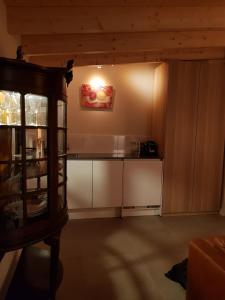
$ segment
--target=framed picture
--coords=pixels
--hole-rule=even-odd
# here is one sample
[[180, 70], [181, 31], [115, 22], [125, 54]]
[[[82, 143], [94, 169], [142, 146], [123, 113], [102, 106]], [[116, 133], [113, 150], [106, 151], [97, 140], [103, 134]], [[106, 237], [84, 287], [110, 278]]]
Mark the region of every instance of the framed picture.
[[82, 84], [81, 86], [80, 95], [80, 99], [81, 107], [93, 109], [112, 109], [113, 103], [114, 90], [112, 86], [106, 86], [94, 88], [89, 84]]

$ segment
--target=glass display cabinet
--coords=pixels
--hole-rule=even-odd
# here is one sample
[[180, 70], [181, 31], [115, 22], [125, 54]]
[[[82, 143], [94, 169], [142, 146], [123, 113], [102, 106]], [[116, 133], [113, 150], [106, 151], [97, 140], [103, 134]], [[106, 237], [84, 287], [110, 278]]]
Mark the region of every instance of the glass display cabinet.
[[23, 247], [40, 240], [46, 239], [53, 234], [58, 233], [67, 220], [66, 189], [66, 100], [64, 76], [66, 70], [62, 68], [46, 68], [20, 61], [0, 58], [0, 187], [0, 251], [4, 252]]

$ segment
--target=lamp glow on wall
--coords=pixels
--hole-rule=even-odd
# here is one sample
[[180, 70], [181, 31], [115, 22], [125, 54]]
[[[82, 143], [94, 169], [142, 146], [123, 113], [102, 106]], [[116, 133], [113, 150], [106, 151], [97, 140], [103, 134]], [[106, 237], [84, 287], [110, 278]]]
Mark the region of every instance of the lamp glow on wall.
[[104, 80], [102, 78], [98, 77], [94, 77], [90, 82], [90, 86], [94, 89], [97, 90], [104, 87], [106, 85]]
[[107, 86], [102, 78], [98, 77], [95, 77], [90, 80], [90, 83], [83, 84], [81, 85], [80, 94], [80, 100], [81, 106], [85, 108], [96, 109], [112, 109], [114, 93], [114, 90], [112, 86]]

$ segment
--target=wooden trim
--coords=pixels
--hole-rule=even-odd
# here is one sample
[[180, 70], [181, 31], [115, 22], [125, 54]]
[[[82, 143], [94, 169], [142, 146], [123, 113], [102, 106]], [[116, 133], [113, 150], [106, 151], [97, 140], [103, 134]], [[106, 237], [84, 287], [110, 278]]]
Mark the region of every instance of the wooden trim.
[[130, 209], [124, 208], [122, 208], [121, 217], [137, 216], [157, 216], [161, 215], [161, 207], [155, 208], [149, 208], [139, 207], [135, 207]]
[[190, 216], [205, 215], [218, 215], [218, 211], [212, 212], [208, 212], [209, 211], [205, 212], [185, 212], [179, 213], [181, 212], [177, 213], [164, 213], [163, 212], [162, 217], [167, 217], [172, 216], [170, 217], [177, 216]]
[[129, 52], [138, 53], [160, 49], [174, 49], [218, 47], [225, 47], [225, 31], [203, 31], [199, 32], [195, 31], [189, 31], [185, 32], [165, 32], [137, 33], [93, 34], [72, 34], [50, 35], [22, 35], [22, 44], [25, 55], [62, 54], [107, 53], [125, 53]]
[[82, 219], [101, 218], [105, 218], [120, 217], [121, 215], [121, 209], [120, 207], [118, 208], [101, 208], [95, 209], [97, 208], [87, 209], [71, 209], [68, 211], [69, 215], [69, 219]]
[[103, 6], [101, 5], [108, 6], [138, 6], [142, 5], [153, 6], [183, 6], [224, 6], [225, 4], [225, 0], [181, 0], [171, 0], [173, 1], [165, 0], [106, 0], [85, 0], [87, 1], [79, 0], [38, 0], [40, 1], [32, 0], [5, 0], [6, 5], [17, 6], [61, 6]]
[[225, 57], [225, 52], [224, 48], [198, 48], [194, 49], [170, 49], [159, 51], [155, 51], [139, 53], [121, 53], [87, 54], [74, 54], [50, 55], [30, 56], [26, 56], [26, 60], [40, 65], [47, 66], [64, 67], [69, 59], [73, 59], [75, 67], [77, 66], [94, 65], [121, 64], [133, 63], [148, 62], [158, 62], [172, 60], [187, 60], [222, 59]]
[[225, 30], [225, 6], [201, 7], [151, 7], [138, 5], [138, 7], [134, 6], [126, 6], [122, 7], [116, 6], [105, 6], [95, 7], [87, 6], [83, 7], [65, 6], [43, 7], [44, 6], [29, 7], [9, 6], [7, 9], [8, 31], [11, 34], [60, 34], [95, 33], [136, 32], [177, 31], [214, 30]]
[[104, 218], [123, 217], [134, 216], [155, 215], [160, 215], [161, 213], [161, 209], [159, 208], [149, 208], [137, 207], [130, 209], [124, 208], [118, 207], [120, 208], [102, 208], [96, 209], [98, 208], [92, 209], [75, 209], [69, 210], [69, 219], [83, 219], [100, 218]]

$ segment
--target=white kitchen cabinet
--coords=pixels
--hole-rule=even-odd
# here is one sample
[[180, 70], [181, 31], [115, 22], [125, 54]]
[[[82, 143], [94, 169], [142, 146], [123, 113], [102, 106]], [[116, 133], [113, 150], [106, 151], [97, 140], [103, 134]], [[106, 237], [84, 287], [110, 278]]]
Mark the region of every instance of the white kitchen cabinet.
[[67, 179], [68, 177], [67, 186], [67, 194], [68, 208], [71, 209], [88, 208], [92, 208], [92, 160], [67, 160]]
[[124, 183], [123, 206], [144, 206], [161, 205], [162, 183], [162, 161], [155, 159], [148, 160], [148, 159], [140, 159], [136, 160], [124, 160], [124, 175], [123, 179]]
[[122, 187], [123, 165], [123, 161], [107, 160], [94, 160], [93, 163], [93, 207], [96, 208], [117, 207], [121, 207], [122, 203]]

